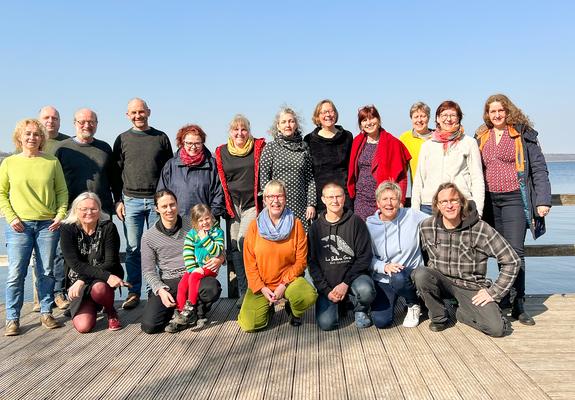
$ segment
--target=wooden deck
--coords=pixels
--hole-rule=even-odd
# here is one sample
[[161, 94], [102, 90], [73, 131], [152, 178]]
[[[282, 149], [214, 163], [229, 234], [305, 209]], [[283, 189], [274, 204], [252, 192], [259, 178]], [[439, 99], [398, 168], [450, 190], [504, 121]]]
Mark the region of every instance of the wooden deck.
[[[129, 312], [120, 312], [125, 329], [117, 332], [108, 331], [102, 318], [91, 334], [78, 334], [67, 319], [65, 328], [49, 331], [40, 326], [38, 314], [30, 312], [30, 304], [26, 304], [21, 321], [23, 332], [19, 337], [3, 337], [4, 311], [0, 312], [0, 399], [327, 399], [575, 399], [575, 295], [530, 296], [527, 307], [538, 323], [533, 327], [526, 327], [515, 322], [513, 335], [495, 340], [458, 323], [440, 334], [429, 331], [425, 320], [417, 329], [407, 329], [400, 326], [379, 330], [373, 327], [362, 330], [355, 328], [350, 316], [339, 331], [319, 332], [313, 320], [313, 312], [306, 313], [304, 324], [298, 328], [291, 328], [283, 311], [277, 310], [270, 329], [254, 334], [247, 334], [240, 331], [235, 321], [238, 311], [231, 299], [220, 300], [212, 311], [208, 325], [199, 331], [187, 330], [174, 335], [167, 334], [149, 335], [142, 333], [138, 322], [143, 306]], [[401, 321], [405, 312], [398, 306], [396, 320]]]

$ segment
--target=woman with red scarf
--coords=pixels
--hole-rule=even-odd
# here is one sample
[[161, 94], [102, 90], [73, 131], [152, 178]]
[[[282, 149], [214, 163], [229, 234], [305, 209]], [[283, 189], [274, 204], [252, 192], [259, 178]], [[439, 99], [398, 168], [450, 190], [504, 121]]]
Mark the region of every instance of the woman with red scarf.
[[[375, 213], [378, 209], [375, 197], [375, 190], [381, 182], [388, 180], [398, 183], [402, 190], [402, 193], [406, 193], [407, 183], [407, 166], [411, 157], [406, 147], [396, 138], [381, 127], [381, 120], [379, 112], [372, 104], [358, 109], [358, 122], [361, 132], [354, 138], [351, 151], [347, 185], [349, 194], [354, 204], [354, 212], [364, 220], [369, 216]], [[401, 201], [402, 205], [405, 200], [405, 194]]]
[[163, 168], [158, 184], [157, 191], [168, 189], [177, 195], [180, 216], [188, 216], [192, 207], [197, 204], [205, 204], [209, 206], [216, 219], [223, 215], [225, 211], [224, 193], [218, 175], [216, 162], [210, 151], [204, 146], [206, 134], [199, 125], [190, 124], [183, 127], [177, 132], [176, 141], [178, 149], [174, 157], [167, 162]]
[[436, 111], [436, 129], [433, 133], [431, 139], [425, 142], [421, 147], [417, 169], [412, 190], [412, 208], [431, 214], [432, 199], [440, 184], [448, 182], [455, 183], [467, 199], [475, 202], [479, 215], [482, 215], [485, 195], [481, 157], [477, 143], [473, 138], [465, 135], [461, 122], [463, 115], [458, 103], [448, 100], [441, 103]]

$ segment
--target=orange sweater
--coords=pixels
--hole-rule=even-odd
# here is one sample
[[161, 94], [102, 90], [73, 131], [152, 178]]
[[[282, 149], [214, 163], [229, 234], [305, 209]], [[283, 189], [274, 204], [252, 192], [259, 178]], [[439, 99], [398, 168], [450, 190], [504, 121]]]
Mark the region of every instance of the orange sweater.
[[307, 237], [301, 221], [295, 217], [294, 226], [288, 238], [282, 241], [276, 242], [265, 239], [259, 234], [257, 227], [257, 220], [252, 221], [245, 235], [243, 253], [246, 275], [249, 287], [253, 293], [257, 293], [265, 286], [272, 290], [276, 289], [282, 282], [288, 284], [303, 274], [307, 264]]

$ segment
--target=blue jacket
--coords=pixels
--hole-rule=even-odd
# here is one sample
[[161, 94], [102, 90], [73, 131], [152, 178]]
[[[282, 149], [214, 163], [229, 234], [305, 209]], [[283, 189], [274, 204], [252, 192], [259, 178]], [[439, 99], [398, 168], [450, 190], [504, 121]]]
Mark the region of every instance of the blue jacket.
[[191, 209], [194, 205], [202, 203], [207, 205], [211, 208], [213, 215], [217, 218], [223, 215], [225, 211], [224, 193], [219, 178], [215, 159], [212, 156], [210, 151], [204, 147], [204, 151], [206, 154], [205, 160], [201, 165], [189, 167], [182, 163], [179, 154], [181, 150], [179, 148], [174, 157], [167, 162], [164, 166], [158, 183], [157, 190], [168, 189], [175, 193], [177, 197], [179, 213], [183, 216], [189, 215]]

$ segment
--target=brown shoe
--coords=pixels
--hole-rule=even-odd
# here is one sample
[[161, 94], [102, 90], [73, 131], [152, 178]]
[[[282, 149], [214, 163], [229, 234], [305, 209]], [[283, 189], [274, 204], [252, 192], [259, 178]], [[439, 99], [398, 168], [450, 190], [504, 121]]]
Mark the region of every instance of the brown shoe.
[[60, 293], [58, 293], [54, 298], [54, 302], [57, 308], [61, 310], [66, 310], [68, 309], [70, 305], [70, 301], [65, 298], [64, 294]]
[[36, 302], [35, 301], [32, 309], [33, 312], [35, 312], [39, 313], [41, 311], [41, 307], [40, 303]]
[[6, 324], [4, 336], [16, 336], [20, 334], [20, 330], [19, 321], [17, 320], [8, 320]]
[[45, 313], [47, 314], [42, 314], [40, 320], [42, 325], [48, 329], [54, 329], [59, 328], [63, 326], [51, 315], [53, 314]]
[[140, 302], [140, 296], [134, 293], [129, 293], [128, 296], [122, 305], [122, 308], [126, 310], [130, 310], [136, 308]]

